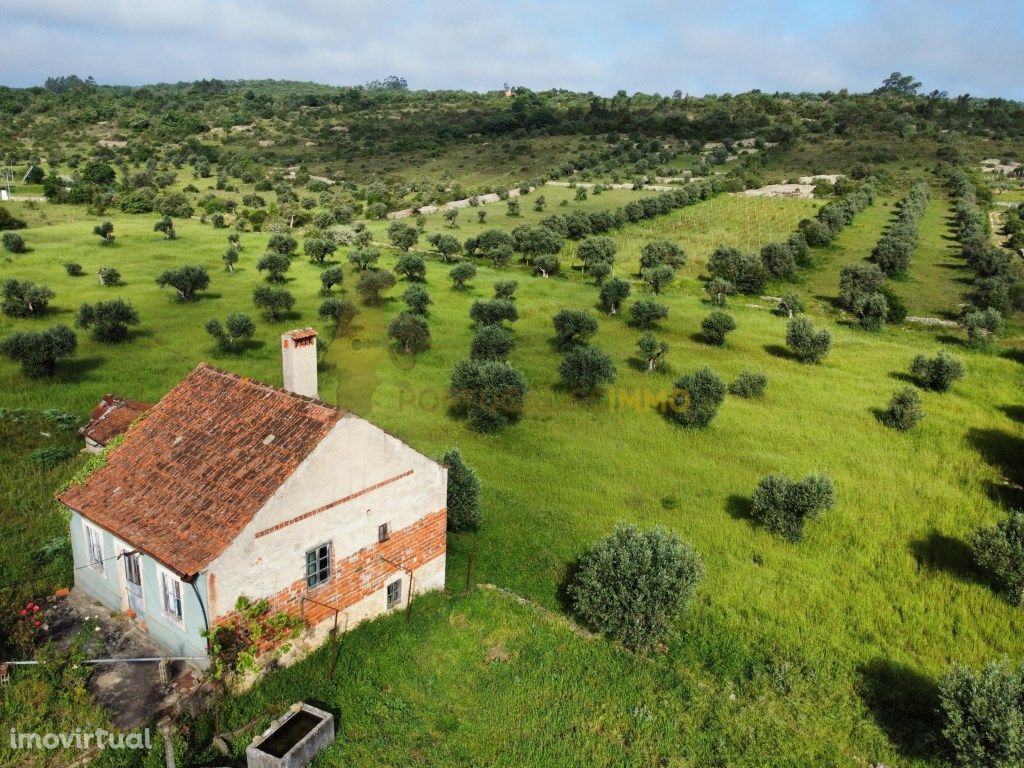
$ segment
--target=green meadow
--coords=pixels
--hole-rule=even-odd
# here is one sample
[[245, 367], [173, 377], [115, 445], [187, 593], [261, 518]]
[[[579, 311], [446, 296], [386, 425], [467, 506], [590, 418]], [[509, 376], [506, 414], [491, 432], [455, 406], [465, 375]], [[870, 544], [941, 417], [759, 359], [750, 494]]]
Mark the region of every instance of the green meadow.
[[[0, 274], [47, 284], [57, 294], [45, 319], [0, 319], [0, 333], [72, 322], [79, 304], [118, 296], [132, 301], [143, 320], [126, 344], [102, 345], [80, 330], [78, 352], [52, 381], [29, 381], [7, 360], [0, 361], [0, 407], [57, 408], [82, 416], [107, 392], [155, 402], [200, 361], [280, 385], [279, 333], [310, 324], [322, 330], [321, 397], [370, 419], [428, 455], [457, 445], [482, 478], [485, 522], [477, 538], [453, 537], [449, 547], [448, 595], [418, 601], [409, 624], [395, 616], [363, 627], [343, 639], [337, 675], [326, 678], [326, 649], [226, 706], [235, 726], [303, 697], [341, 712], [342, 737], [318, 765], [720, 765], [724, 766], [943, 765], [934, 737], [934, 682], [954, 660], [976, 665], [1001, 654], [1019, 655], [1024, 615], [1000, 600], [972, 569], [964, 541], [976, 527], [998, 519], [1001, 504], [1019, 504], [1024, 436], [1019, 404], [1024, 378], [1019, 348], [985, 355], [967, 350], [953, 334], [894, 328], [867, 334], [831, 311], [842, 265], [866, 258], [892, 213], [883, 200], [861, 213], [796, 286], [811, 299], [810, 316], [833, 333], [833, 350], [821, 365], [801, 365], [784, 350], [785, 322], [757, 297], [734, 297], [727, 308], [738, 324], [724, 348], [707, 346], [698, 335], [705, 305], [700, 266], [716, 244], [753, 248], [787, 236], [817, 202], [724, 196], [612, 233], [619, 246], [617, 274], [634, 279], [640, 246], [656, 236], [678, 240], [692, 260], [661, 299], [670, 309], [659, 333], [670, 345], [664, 370], [647, 374], [633, 356], [639, 331], [597, 310], [597, 288], [571, 267], [572, 244], [563, 255], [563, 276], [543, 280], [518, 267], [497, 271], [481, 264], [468, 290], [455, 291], [440, 260], [428, 258], [432, 348], [412, 359], [389, 350], [383, 329], [401, 307], [402, 280], [381, 307], [361, 307], [353, 327], [335, 339], [318, 319], [319, 268], [296, 256], [286, 286], [298, 300], [292, 317], [269, 324], [251, 306], [251, 290], [265, 281], [254, 267], [268, 236], [242, 233], [242, 258], [233, 276], [220, 263], [228, 232], [193, 220], [176, 222], [178, 239], [169, 243], [151, 229], [157, 216], [88, 217], [80, 207], [11, 204], [11, 212], [29, 219], [28, 254], [4, 257]], [[619, 522], [669, 526], [701, 553], [708, 569], [697, 600], [663, 654], [641, 659], [490, 591], [458, 596], [468, 583], [497, 583], [557, 613], [564, 610], [560, 591], [577, 556]], [[510, 359], [531, 387], [522, 420], [499, 434], [476, 434], [450, 413], [444, 397], [453, 364], [468, 355], [472, 300], [490, 297], [495, 279], [519, 279], [517, 343]], [[794, 545], [762, 530], [749, 518], [749, 495], [760, 477], [776, 470], [795, 476], [824, 471], [835, 480], [839, 502]], [[580, 401], [559, 387], [551, 316], [562, 308], [589, 309], [601, 318], [593, 343], [616, 361], [616, 382], [593, 399]], [[666, 419], [658, 406], [677, 376], [707, 365], [729, 382], [745, 369], [764, 372], [770, 381], [763, 400], [728, 397], [708, 430], [687, 432]], [[5, 582], [32, 573], [32, 550], [59, 529], [39, 481], [28, 505], [11, 476], [38, 473], [24, 453], [38, 443], [25, 439], [4, 447], [7, 501], [13, 512], [0, 575]], [[916, 314], [954, 310], [957, 260], [946, 237], [944, 201], [937, 193], [928, 205], [911, 276], [896, 287]], [[887, 429], [876, 417], [896, 389], [906, 385], [912, 357], [948, 348], [966, 363], [967, 376], [946, 394], [920, 392], [927, 418], [909, 434]], [[547, 212], [532, 211], [534, 193], [521, 200], [522, 217], [508, 218], [503, 203], [490, 205], [484, 226], [465, 208], [453, 233], [461, 239], [489, 226], [508, 227], [578, 206], [612, 207], [638, 193], [617, 189], [562, 208], [575, 191], [546, 186]], [[202, 326], [208, 318], [249, 311], [258, 320], [255, 340], [242, 355], [220, 355]], [[168, 266], [195, 263], [210, 269], [211, 285], [196, 302], [180, 303], [153, 281]], [[107, 217], [115, 224], [116, 245], [103, 247], [91, 228]], [[99, 266], [117, 266], [126, 284], [103, 288], [95, 277]], [[358, 302], [354, 277], [341, 249], [346, 295]], [[63, 268], [67, 260], [82, 263], [86, 276], [72, 279]], [[432, 215], [426, 232], [449, 231], [440, 216]], [[631, 300], [647, 292], [635, 281]], [[383, 241], [384, 223], [369, 227]]]

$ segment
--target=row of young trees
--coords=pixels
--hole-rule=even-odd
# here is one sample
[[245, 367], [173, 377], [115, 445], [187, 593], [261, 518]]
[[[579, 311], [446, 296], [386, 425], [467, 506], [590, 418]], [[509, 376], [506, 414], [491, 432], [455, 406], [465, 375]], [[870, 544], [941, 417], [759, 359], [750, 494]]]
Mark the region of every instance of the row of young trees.
[[1012, 253], [991, 243], [989, 221], [977, 202], [977, 189], [971, 177], [961, 168], [950, 168], [946, 174], [947, 188], [952, 198], [955, 224], [962, 255], [975, 274], [966, 302], [961, 308], [961, 321], [965, 327], [972, 346], [987, 347], [992, 337], [1000, 332], [1005, 315], [1024, 307], [1024, 281], [1020, 265]]
[[912, 254], [918, 243], [918, 228], [928, 200], [929, 188], [926, 182], [921, 181], [914, 184], [905, 198], [901, 201], [896, 219], [881, 237], [872, 252], [872, 260], [887, 277], [894, 278], [904, 277], [908, 272]]

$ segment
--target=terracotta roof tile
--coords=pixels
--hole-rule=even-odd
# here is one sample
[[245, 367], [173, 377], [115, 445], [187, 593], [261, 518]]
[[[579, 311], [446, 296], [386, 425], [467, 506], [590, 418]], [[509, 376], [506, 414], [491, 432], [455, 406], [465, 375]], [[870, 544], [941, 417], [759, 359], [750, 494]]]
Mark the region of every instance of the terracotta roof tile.
[[201, 364], [145, 414], [121, 445], [110, 454], [106, 465], [93, 473], [83, 485], [69, 487], [57, 499], [185, 577], [199, 572], [221, 553], [344, 414], [335, 407]]
[[113, 439], [126, 431], [135, 420], [152, 406], [148, 403], [120, 398], [111, 394], [104, 396], [100, 402], [92, 412], [88, 423], [81, 430], [81, 434], [99, 445], [104, 446]]

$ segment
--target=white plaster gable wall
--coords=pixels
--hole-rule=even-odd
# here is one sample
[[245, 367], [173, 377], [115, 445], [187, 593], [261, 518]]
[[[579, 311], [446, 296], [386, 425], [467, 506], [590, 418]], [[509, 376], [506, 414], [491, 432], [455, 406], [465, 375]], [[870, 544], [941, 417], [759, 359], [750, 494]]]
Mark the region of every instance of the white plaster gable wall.
[[[446, 507], [447, 489], [447, 470], [362, 418], [346, 413], [208, 570], [215, 575], [214, 603], [211, 607], [211, 618], [230, 612], [241, 593], [253, 599], [272, 596], [305, 576], [305, 552], [330, 540], [335, 561], [377, 543], [378, 525], [387, 522], [394, 532]], [[258, 538], [255, 534], [410, 470], [413, 474]], [[444, 587], [443, 570], [438, 585], [418, 585], [417, 591]]]

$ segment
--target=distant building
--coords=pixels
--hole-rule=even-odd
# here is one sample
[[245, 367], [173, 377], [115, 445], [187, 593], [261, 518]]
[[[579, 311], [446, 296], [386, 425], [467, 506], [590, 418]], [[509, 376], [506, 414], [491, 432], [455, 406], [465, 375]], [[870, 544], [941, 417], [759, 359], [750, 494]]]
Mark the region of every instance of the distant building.
[[110, 441], [127, 431], [128, 427], [140, 416], [152, 407], [151, 404], [120, 398], [111, 394], [104, 396], [98, 405], [93, 409], [89, 421], [80, 431], [84, 438], [86, 450], [93, 453], [97, 453], [107, 446]]
[[[285, 389], [280, 389], [201, 364], [154, 406], [145, 409], [106, 460], [83, 484], [70, 486], [57, 498], [70, 509], [76, 588], [114, 610], [125, 611], [172, 655], [208, 657], [204, 629], [231, 620], [238, 596], [268, 600], [274, 610], [285, 610], [306, 620], [305, 644], [318, 642], [338, 617], [342, 629], [407, 604], [413, 593], [443, 588], [445, 581], [447, 469], [362, 418], [317, 400], [316, 333], [306, 329], [282, 335]], [[128, 415], [129, 401], [104, 400], [93, 433]]]

